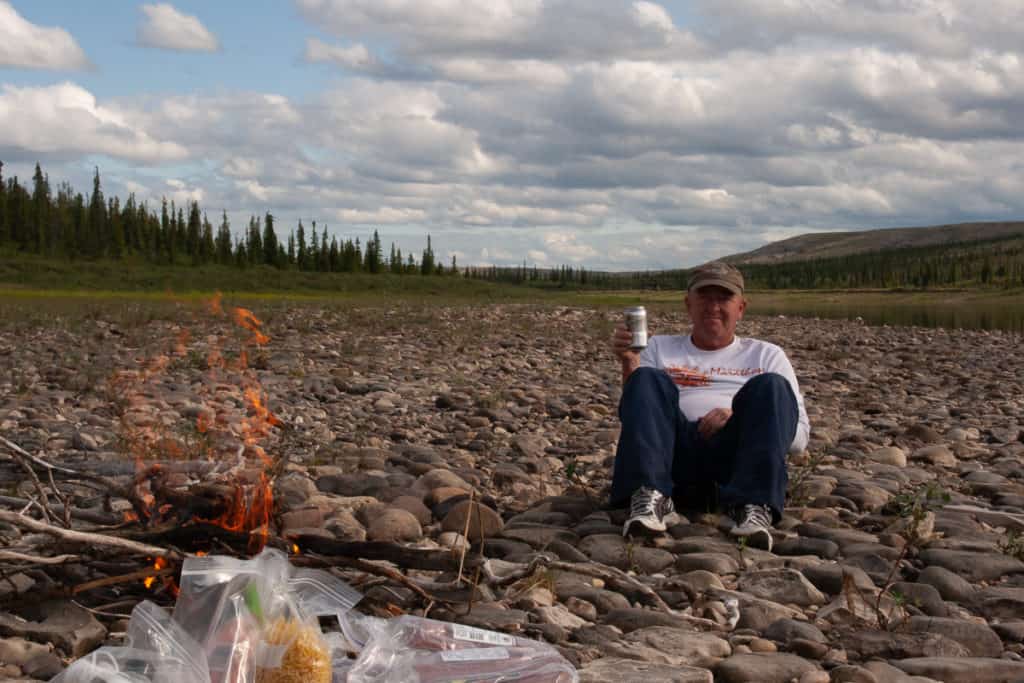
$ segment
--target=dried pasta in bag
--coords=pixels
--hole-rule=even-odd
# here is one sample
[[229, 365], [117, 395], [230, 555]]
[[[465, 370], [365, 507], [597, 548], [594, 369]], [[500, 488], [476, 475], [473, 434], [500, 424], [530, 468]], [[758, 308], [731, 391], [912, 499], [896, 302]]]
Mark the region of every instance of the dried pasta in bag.
[[295, 619], [279, 618], [273, 620], [265, 627], [262, 638], [264, 648], [279, 650], [273, 654], [280, 656], [280, 660], [272, 667], [256, 666], [255, 683], [332, 683], [332, 656], [318, 627]]

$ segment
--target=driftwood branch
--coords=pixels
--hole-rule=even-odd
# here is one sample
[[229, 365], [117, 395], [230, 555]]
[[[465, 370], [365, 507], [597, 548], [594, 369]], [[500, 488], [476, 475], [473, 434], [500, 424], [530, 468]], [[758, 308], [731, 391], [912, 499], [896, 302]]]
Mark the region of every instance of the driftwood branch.
[[0, 520], [33, 531], [47, 534], [74, 543], [113, 548], [140, 555], [173, 559], [181, 556], [179, 552], [172, 550], [144, 544], [131, 540], [112, 536], [66, 529], [49, 524], [12, 512], [0, 510]]
[[132, 505], [140, 519], [145, 519], [148, 513], [146, 504], [141, 500], [137, 491], [134, 486], [126, 486], [108, 477], [87, 472], [82, 472], [55, 465], [29, 453], [16, 444], [0, 435], [0, 444], [6, 446], [14, 459], [31, 469], [25, 461], [27, 460], [36, 465], [45, 469], [50, 473], [59, 472], [73, 478], [94, 483], [100, 486], [105, 492], [119, 496], [128, 500]]
[[[458, 556], [449, 551], [416, 549], [386, 542], [343, 542], [312, 535], [301, 534], [287, 539], [294, 542], [303, 553], [311, 552], [329, 559], [339, 557], [389, 561], [403, 568], [436, 571], [458, 571], [460, 560]], [[474, 569], [484, 562], [480, 557], [466, 557], [465, 568]]]
[[32, 555], [12, 550], [0, 549], [0, 561], [26, 562], [39, 565], [55, 565], [79, 561], [81, 559], [79, 555], [64, 554], [53, 556], [40, 556]]
[[[123, 520], [113, 515], [105, 513], [73, 507], [68, 508], [66, 505], [58, 504], [54, 504], [50, 506], [52, 512], [62, 515], [70, 514], [71, 518], [95, 524], [106, 525], [115, 525]], [[29, 499], [11, 496], [0, 495], [0, 506], [6, 506], [20, 508], [30, 503]]]

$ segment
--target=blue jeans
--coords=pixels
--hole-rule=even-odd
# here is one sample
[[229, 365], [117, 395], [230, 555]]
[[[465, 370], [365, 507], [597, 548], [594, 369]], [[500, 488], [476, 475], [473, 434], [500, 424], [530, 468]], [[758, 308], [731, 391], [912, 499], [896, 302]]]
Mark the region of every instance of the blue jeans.
[[796, 433], [798, 414], [796, 397], [788, 381], [778, 373], [763, 373], [748, 380], [732, 398], [732, 415], [723, 427], [707, 441], [700, 436], [697, 422], [688, 420], [679, 409], [677, 386], [663, 370], [644, 367], [634, 371], [627, 380], [619, 406], [621, 430], [615, 461], [610, 504], [614, 507], [626, 507], [633, 492], [643, 486], [656, 489], [667, 496], [673, 496], [680, 507], [690, 509], [716, 504], [724, 508], [746, 504], [765, 504], [770, 506], [777, 522], [783, 509], [787, 483], [786, 455]]

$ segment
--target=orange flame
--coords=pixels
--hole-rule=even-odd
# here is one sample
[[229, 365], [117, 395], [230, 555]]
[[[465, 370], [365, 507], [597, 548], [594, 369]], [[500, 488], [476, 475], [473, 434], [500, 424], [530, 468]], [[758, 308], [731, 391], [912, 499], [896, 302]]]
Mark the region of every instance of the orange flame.
[[[160, 495], [153, 478], [156, 469], [146, 467], [142, 457], [187, 457], [195, 451], [205, 457], [228, 456], [236, 452], [240, 441], [246, 460], [261, 461], [266, 468], [274, 462], [258, 443], [283, 423], [270, 409], [258, 379], [248, 368], [248, 348], [261, 347], [271, 340], [260, 329], [263, 323], [247, 308], [231, 308], [229, 318], [249, 333], [234, 359], [225, 351], [224, 344], [229, 336], [223, 332], [193, 338], [189, 331], [179, 327], [169, 336], [167, 348], [154, 358], [140, 359], [137, 370], [120, 373], [114, 378], [120, 392], [128, 397], [128, 406], [138, 411], [122, 425], [130, 447], [139, 455], [135, 480], [136, 511], [124, 514], [127, 521], [161, 522], [172, 518], [174, 511], [169, 504], [159, 505], [154, 494]], [[204, 370], [212, 380], [213, 392], [221, 393], [225, 385], [237, 386], [244, 395], [245, 415], [237, 419], [234, 405], [217, 400], [215, 410], [200, 410], [195, 417], [195, 429], [204, 439], [197, 441], [171, 433], [166, 425], [152, 419], [144, 409], [153, 395], [144, 385], [173, 367], [195, 365], [205, 356]], [[273, 498], [270, 470], [260, 473], [258, 482], [228, 482], [230, 494], [218, 505], [215, 519], [202, 519], [197, 516], [191, 521], [208, 523], [249, 535], [250, 549], [257, 553], [265, 545], [270, 533]], [[205, 302], [205, 310], [212, 316], [224, 317], [223, 296], [219, 292]], [[193, 340], [205, 345], [202, 355], [196, 353]], [[157, 585], [156, 576], [145, 579], [147, 587]], [[174, 591], [174, 581], [169, 579], [165, 583]]]
[[[158, 572], [169, 565], [168, 561], [162, 557], [157, 557], [153, 564], [153, 569]], [[147, 576], [143, 581], [144, 586], [148, 589], [152, 589], [155, 584], [157, 576]], [[166, 582], [173, 583], [173, 579], [168, 578]]]
[[209, 523], [231, 531], [250, 534], [249, 548], [251, 552], [259, 552], [265, 546], [269, 533], [270, 520], [273, 507], [273, 493], [270, 480], [265, 473], [261, 473], [259, 481], [251, 486], [235, 485], [231, 499], [228, 503], [225, 511], [215, 519], [199, 519], [199, 521]]
[[234, 308], [234, 316], [237, 324], [253, 333], [252, 343], [262, 346], [269, 342], [269, 337], [260, 332], [259, 328], [262, 324], [250, 310], [242, 308]]
[[223, 310], [221, 305], [222, 299], [222, 293], [218, 291], [213, 296], [207, 303], [207, 307], [211, 314], [216, 315], [223, 315]]

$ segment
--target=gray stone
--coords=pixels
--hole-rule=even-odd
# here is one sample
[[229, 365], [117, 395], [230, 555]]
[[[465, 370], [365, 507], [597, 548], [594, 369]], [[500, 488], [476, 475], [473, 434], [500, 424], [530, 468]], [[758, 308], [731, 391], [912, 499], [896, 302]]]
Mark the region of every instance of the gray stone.
[[518, 527], [514, 529], [504, 529], [500, 535], [504, 538], [523, 541], [535, 548], [543, 548], [553, 541], [557, 540], [575, 545], [578, 541], [577, 535], [568, 530], [556, 527], [536, 525], [528, 527]]
[[907, 603], [919, 609], [927, 615], [934, 617], [948, 617], [948, 609], [940, 594], [936, 588], [928, 584], [907, 582], [895, 582], [890, 589], [890, 593], [903, 596]]
[[786, 653], [771, 653], [767, 654], [736, 654], [720, 663], [714, 670], [716, 683], [789, 683], [792, 679], [796, 679], [809, 672], [814, 671], [818, 668], [801, 657]]
[[712, 589], [707, 592], [709, 596], [722, 601], [732, 598], [738, 600], [740, 616], [737, 627], [751, 629], [762, 633], [769, 625], [781, 619], [792, 618], [803, 616], [799, 611], [773, 601], [757, 598], [742, 592]]
[[462, 500], [454, 505], [442, 519], [442, 530], [460, 533], [467, 532], [467, 537], [474, 541], [478, 541], [483, 538], [490, 538], [499, 534], [503, 529], [504, 525], [500, 515], [496, 511], [485, 505], [467, 500]]
[[656, 681], [660, 683], [713, 683], [713, 675], [709, 670], [692, 667], [681, 667], [674, 665], [656, 664], [628, 659], [611, 657], [595, 660], [585, 665], [579, 672], [579, 683], [652, 683]]
[[919, 633], [937, 633], [956, 641], [961, 644], [968, 650], [970, 655], [977, 657], [999, 657], [1003, 651], [1002, 642], [998, 635], [985, 624], [950, 618], [922, 617], [910, 617], [907, 627], [909, 631]]
[[929, 585], [935, 588], [944, 600], [966, 604], [972, 600], [976, 589], [971, 583], [953, 572], [943, 567], [935, 566], [929, 566], [922, 570], [918, 576], [918, 583]]
[[711, 633], [694, 632], [693, 630], [661, 626], [653, 626], [639, 629], [631, 632], [623, 639], [629, 643], [640, 643], [664, 654], [669, 664], [711, 668], [724, 658], [731, 655], [732, 649], [728, 641]]
[[424, 505], [421, 498], [417, 496], [402, 495], [390, 500], [389, 504], [395, 508], [402, 509], [413, 515], [422, 526], [430, 524], [432, 520], [432, 515], [431, 510]]
[[920, 560], [928, 566], [937, 566], [945, 568], [958, 574], [969, 581], [993, 581], [1009, 574], [1024, 573], [1024, 563], [1015, 558], [997, 554], [972, 552], [939, 548], [929, 548], [922, 551], [919, 556]]
[[619, 628], [623, 632], [628, 633], [636, 630], [654, 626], [670, 627], [693, 631], [692, 627], [683, 619], [664, 612], [640, 608], [628, 607], [609, 611], [603, 618], [603, 623]]
[[705, 570], [718, 575], [733, 574], [739, 572], [739, 565], [736, 559], [726, 554], [714, 552], [698, 552], [679, 555], [675, 566], [681, 571]]
[[861, 568], [850, 565], [836, 564], [821, 564], [802, 568], [802, 572], [805, 577], [820, 590], [829, 595], [838, 595], [843, 591], [844, 577], [848, 577], [856, 587], [864, 591], [873, 592], [876, 588], [874, 582]]
[[633, 545], [627, 543], [621, 534], [593, 534], [582, 538], [577, 547], [581, 551], [591, 559], [597, 562], [622, 569], [631, 569]]
[[926, 657], [895, 660], [890, 663], [911, 675], [929, 677], [945, 683], [1016, 683], [1024, 677], [1024, 663], [1002, 659], [968, 657], [964, 658], [942, 657]]
[[777, 620], [769, 625], [764, 632], [765, 637], [781, 643], [787, 643], [795, 639], [802, 639], [822, 643], [828, 643], [826, 636], [815, 626], [805, 621], [800, 621], [786, 618]]
[[787, 604], [795, 604], [801, 606], [821, 605], [827, 602], [827, 598], [797, 570], [783, 568], [754, 572], [749, 572], [741, 576], [739, 583], [740, 590], [757, 597]]
[[910, 460], [921, 460], [937, 466], [949, 468], [955, 467], [957, 463], [957, 458], [949, 447], [941, 444], [937, 444], [922, 447], [911, 453]]
[[28, 620], [20, 620], [9, 614], [0, 611], [0, 635], [19, 637], [40, 642], [52, 642], [73, 658], [77, 658], [89, 652], [101, 643], [106, 636], [107, 630], [91, 613], [67, 601], [51, 601], [35, 606], [31, 613], [25, 615]]
[[858, 666], [848, 665], [841, 665], [831, 670], [830, 675], [830, 683], [883, 683], [869, 670]]
[[370, 520], [367, 526], [367, 538], [372, 541], [412, 541], [419, 540], [422, 536], [422, 529], [416, 518], [408, 511], [396, 508], [387, 508]]
[[868, 453], [868, 458], [877, 462], [902, 468], [907, 466], [907, 457], [906, 453], [902, 448], [896, 447], [883, 447]]
[[988, 619], [1017, 619], [1024, 613], [1024, 587], [1002, 586], [992, 586], [980, 590], [974, 596], [972, 607]]
[[963, 657], [971, 655], [969, 650], [958, 642], [938, 633], [907, 633], [900, 631], [862, 630], [843, 635], [842, 643], [849, 652], [856, 654], [858, 659], [864, 660], [875, 658], [887, 659], [898, 658], [931, 657]]

